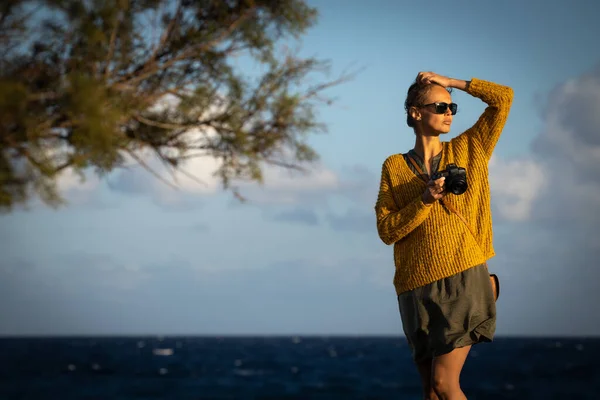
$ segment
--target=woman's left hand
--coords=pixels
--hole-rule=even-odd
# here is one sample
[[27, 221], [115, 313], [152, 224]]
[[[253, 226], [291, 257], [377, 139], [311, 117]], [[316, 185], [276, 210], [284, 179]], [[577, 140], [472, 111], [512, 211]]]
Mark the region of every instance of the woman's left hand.
[[421, 84], [430, 84], [435, 83], [440, 85], [446, 88], [450, 86], [452, 79], [432, 72], [420, 72], [417, 77], [417, 82]]

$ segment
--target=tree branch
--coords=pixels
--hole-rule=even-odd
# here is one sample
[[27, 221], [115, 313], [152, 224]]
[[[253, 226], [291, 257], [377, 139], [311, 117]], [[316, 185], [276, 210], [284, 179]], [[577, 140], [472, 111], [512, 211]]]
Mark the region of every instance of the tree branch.
[[208, 187], [208, 184], [205, 182], [196, 177], [187, 171], [180, 167], [177, 170], [187, 177], [197, 183], [206, 187]]
[[150, 126], [157, 127], [168, 130], [179, 129], [188, 129], [192, 128], [189, 125], [173, 124], [159, 122], [148, 119], [139, 115], [134, 115], [133, 118], [142, 123]]
[[43, 92], [39, 93], [28, 94], [27, 98], [30, 101], [36, 101], [55, 100], [61, 97], [60, 96], [59, 94], [55, 92]]
[[315, 86], [307, 91], [300, 99], [300, 101], [303, 101], [313, 97], [322, 91], [330, 87], [336, 86], [353, 78], [358, 72], [351, 74], [344, 74], [339, 78], [333, 81], [328, 82]]
[[117, 32], [121, 22], [120, 11], [115, 17], [114, 26], [111, 35], [110, 39], [109, 50], [105, 62], [104, 79], [108, 81], [110, 70], [110, 62], [112, 59], [114, 52], [116, 41]]
[[[256, 11], [254, 7], [248, 10], [236, 20], [215, 39], [196, 47], [190, 47], [190, 48], [161, 65], [157, 65], [137, 77], [133, 77], [125, 82], [127, 84], [133, 84], [145, 79], [169, 67], [175, 63], [190, 56], [195, 53], [205, 51], [214, 46], [223, 40], [235, 30], [242, 22], [248, 18]], [[148, 60], [142, 68], [142, 72], [147, 68], [148, 64], [151, 60]]]
[[179, 0], [176, 12], [174, 16], [169, 23], [169, 24], [163, 33], [159, 42], [150, 57], [147, 63], [153, 62], [155, 60], [156, 56], [166, 43], [172, 32], [176, 22], [178, 21], [181, 16], [182, 10], [182, 0]]
[[135, 160], [145, 169], [162, 182], [174, 189], [178, 190], [178, 187], [177, 187], [162, 177], [145, 163], [145, 162], [132, 151], [127, 149], [127, 153]]

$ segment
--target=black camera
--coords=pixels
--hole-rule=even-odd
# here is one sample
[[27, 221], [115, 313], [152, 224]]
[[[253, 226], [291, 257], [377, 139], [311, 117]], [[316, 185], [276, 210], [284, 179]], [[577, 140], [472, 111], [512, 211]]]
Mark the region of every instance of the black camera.
[[468, 185], [466, 175], [466, 170], [451, 163], [447, 165], [446, 169], [433, 174], [431, 178], [432, 180], [436, 180], [442, 177], [445, 177], [445, 181], [444, 190], [452, 193], [456, 195], [462, 194], [468, 189]]

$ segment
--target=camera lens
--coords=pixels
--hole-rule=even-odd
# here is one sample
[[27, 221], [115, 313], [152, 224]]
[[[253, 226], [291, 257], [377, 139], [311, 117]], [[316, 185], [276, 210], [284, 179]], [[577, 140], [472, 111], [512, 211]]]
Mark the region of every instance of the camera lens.
[[453, 181], [451, 186], [450, 189], [453, 194], [458, 195], [465, 193], [468, 188], [468, 185], [465, 179], [458, 179]]

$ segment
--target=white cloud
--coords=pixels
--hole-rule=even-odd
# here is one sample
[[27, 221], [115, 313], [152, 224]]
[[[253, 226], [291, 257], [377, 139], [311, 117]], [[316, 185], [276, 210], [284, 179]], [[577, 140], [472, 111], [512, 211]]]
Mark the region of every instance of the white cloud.
[[[534, 315], [538, 317], [533, 332], [553, 332], [557, 334], [579, 335], [598, 334], [600, 330], [600, 315], [576, 310], [587, 310], [591, 304], [597, 304], [600, 299], [600, 292], [594, 289], [600, 273], [595, 267], [600, 256], [598, 229], [600, 222], [600, 138], [597, 131], [600, 123], [600, 68], [570, 80], [556, 88], [549, 97], [543, 116], [543, 129], [535, 139], [529, 158], [509, 161], [497, 159], [490, 169], [498, 205], [503, 207], [504, 216], [512, 216], [514, 221], [526, 220], [526, 224], [506, 226], [499, 232], [497, 250], [499, 257], [492, 265], [505, 278], [504, 306], [516, 325]], [[516, 199], [514, 209], [509, 206], [511, 197]]]
[[287, 170], [277, 167], [267, 167], [264, 172], [264, 184], [259, 186], [255, 183], [245, 182], [239, 185], [242, 194], [252, 203], [258, 205], [290, 205], [307, 204], [309, 197], [318, 202], [326, 200], [327, 195], [335, 191], [341, 187], [341, 183], [338, 174], [322, 165], [315, 165], [303, 173]]
[[[155, 171], [169, 182], [175, 185], [182, 193], [204, 195], [215, 193], [219, 188], [220, 184], [217, 177], [213, 176], [215, 171], [220, 167], [221, 163], [216, 159], [209, 157], [197, 157], [188, 160], [182, 164], [179, 170], [173, 171], [167, 170], [164, 166], [160, 165], [158, 160], [154, 159], [150, 164]], [[145, 172], [146, 178], [151, 184], [156, 193], [167, 198], [178, 197], [178, 192], [171, 187], [160, 181], [148, 172]]]
[[492, 195], [492, 200], [496, 207], [500, 217], [510, 221], [523, 221], [529, 219], [531, 216], [532, 207], [538, 199], [547, 182], [547, 178], [544, 174], [542, 166], [532, 159], [518, 159], [506, 160], [494, 155], [491, 159], [489, 165], [490, 184]]
[[495, 156], [490, 161], [490, 183], [494, 202], [501, 217], [513, 221], [530, 221], [565, 228], [565, 224], [580, 224], [589, 225], [597, 222], [600, 209], [600, 136], [597, 131], [600, 124], [600, 68], [581, 76], [570, 79], [552, 91], [542, 116], [544, 120], [543, 129], [533, 142], [532, 151], [526, 158], [506, 159]]
[[75, 172], [72, 168], [65, 168], [58, 177], [56, 183], [59, 194], [67, 200], [69, 204], [81, 204], [90, 202], [100, 187], [101, 183], [99, 177], [94, 174], [88, 172], [81, 176]]
[[548, 176], [549, 184], [543, 195], [545, 201], [540, 204], [538, 218], [547, 220], [551, 218], [586, 224], [593, 222], [600, 222], [600, 136], [597, 131], [600, 124], [600, 67], [590, 73], [570, 80], [553, 91], [544, 114], [546, 119], [544, 129], [534, 142], [533, 148], [534, 154], [543, 164], [542, 165]]
[[[181, 167], [180, 171], [170, 171], [155, 158], [148, 157], [145, 162], [154, 171], [172, 185], [166, 184], [139, 165], [123, 170], [115, 171], [109, 180], [111, 188], [122, 192], [137, 193], [153, 197], [162, 205], [173, 205], [185, 203], [192, 197], [199, 197], [213, 195], [221, 190], [221, 182], [219, 177], [214, 175], [220, 166], [220, 161], [210, 157], [200, 157], [187, 160]], [[253, 181], [236, 181], [232, 182], [251, 203], [258, 205], [295, 205], [303, 202], [306, 196], [317, 195], [334, 190], [340, 187], [340, 181], [337, 173], [319, 164], [308, 168], [305, 173], [296, 172], [279, 167], [267, 165], [263, 166], [263, 185]]]
[[[544, 114], [545, 122], [544, 132], [537, 139], [534, 145], [534, 151], [541, 156], [548, 155], [560, 158], [566, 163], [562, 167], [571, 167], [583, 170], [593, 170], [593, 172], [600, 172], [600, 136], [597, 131], [600, 126], [600, 72], [594, 71], [583, 76], [568, 81], [553, 91]], [[600, 176], [596, 179], [600, 183]]]
[[[138, 170], [142, 167], [137, 167], [132, 171], [118, 171], [119, 176], [113, 186], [119, 187], [127, 191], [122, 185], [128, 185], [133, 184], [132, 179], [136, 181], [135, 186], [143, 191], [158, 197], [162, 203], [176, 204], [182, 201], [182, 197], [189, 195], [204, 196], [216, 193], [221, 187], [221, 179], [214, 174], [222, 165], [221, 161], [210, 156], [198, 156], [187, 160], [179, 166], [178, 170], [169, 170], [153, 155], [148, 153], [142, 156], [143, 161], [158, 174], [176, 186], [177, 190], [161, 181], [146, 171], [141, 175]], [[284, 168], [263, 164], [263, 177], [264, 183], [261, 187], [255, 182], [232, 182], [239, 187], [250, 200], [258, 204], [294, 204], [298, 202], [298, 198], [301, 193], [332, 189], [339, 186], [339, 180], [337, 174], [320, 164], [309, 166], [306, 173], [293, 172]], [[211, 127], [204, 129], [192, 129], [182, 138], [191, 144], [200, 144], [215, 138], [218, 133]], [[153, 110], [162, 111], [166, 108], [172, 108], [177, 106], [178, 102], [177, 98], [169, 97], [160, 102]], [[199, 118], [205, 119], [226, 109], [226, 98], [220, 104], [212, 107]], [[135, 178], [129, 175], [136, 173]]]
[[265, 187], [283, 191], [298, 191], [330, 189], [338, 187], [340, 183], [336, 173], [321, 165], [304, 174], [297, 174], [284, 170], [267, 168], [265, 175]]

